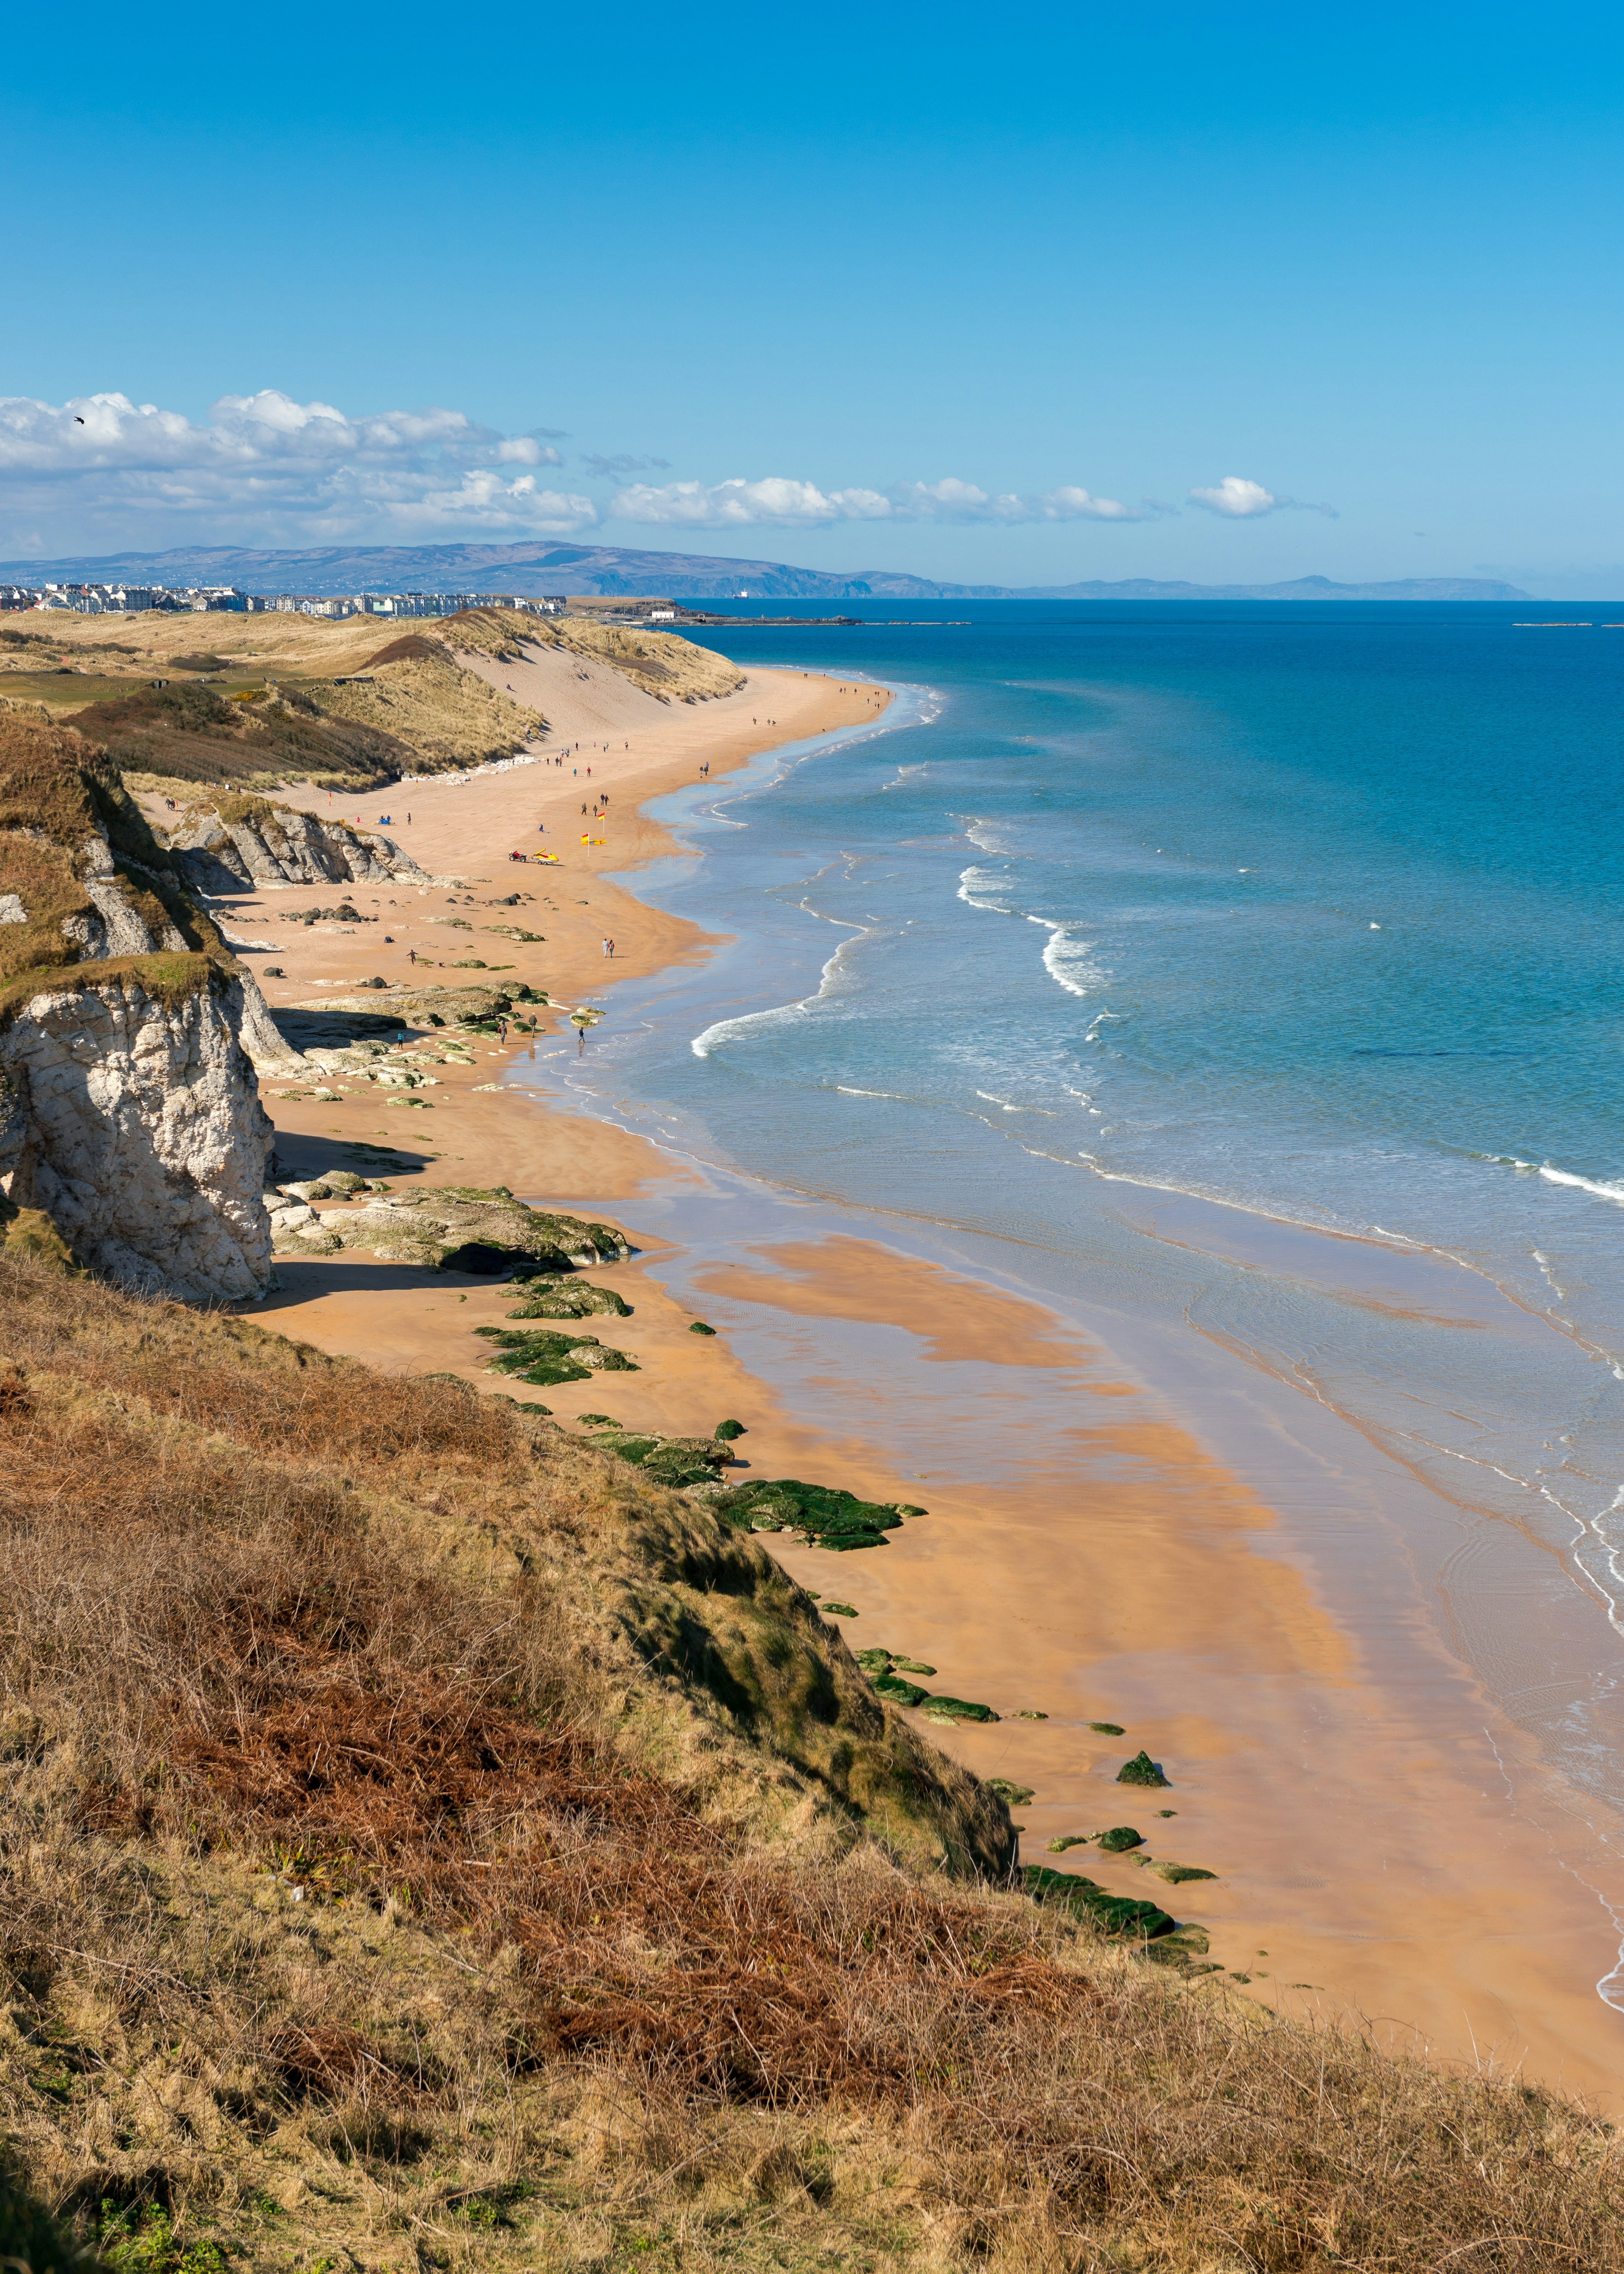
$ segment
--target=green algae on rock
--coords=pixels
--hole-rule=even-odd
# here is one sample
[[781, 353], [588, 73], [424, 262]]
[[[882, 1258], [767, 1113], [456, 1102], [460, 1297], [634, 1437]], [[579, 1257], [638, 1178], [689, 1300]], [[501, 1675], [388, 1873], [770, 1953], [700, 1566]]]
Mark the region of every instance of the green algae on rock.
[[1086, 1844], [1091, 1835], [1061, 1835], [1046, 1842], [1046, 1852], [1062, 1854], [1078, 1845]]
[[1112, 1854], [1124, 1853], [1144, 1845], [1143, 1836], [1135, 1828], [1124, 1826], [1109, 1829], [1099, 1834], [1099, 1845], [1102, 1852]]
[[677, 1490], [710, 1482], [724, 1453], [713, 1439], [663, 1436], [657, 1434], [628, 1431], [612, 1424], [597, 1431], [593, 1441], [598, 1448], [642, 1469], [658, 1482]]
[[1009, 1780], [996, 1777], [983, 1780], [989, 1788], [1004, 1799], [1008, 1806], [1022, 1805], [1035, 1798], [1034, 1788]]
[[719, 1519], [736, 1528], [755, 1531], [793, 1530], [812, 1543], [838, 1552], [884, 1545], [884, 1532], [902, 1524], [902, 1514], [895, 1505], [868, 1502], [844, 1490], [787, 1478], [730, 1487], [713, 1504]]
[[848, 1618], [853, 1618], [860, 1615], [853, 1605], [831, 1601], [823, 1601], [821, 1606], [823, 1615], [832, 1615]]
[[1119, 1783], [1139, 1786], [1160, 1788], [1168, 1786], [1169, 1781], [1158, 1766], [1142, 1748], [1139, 1752], [1119, 1769], [1116, 1781]]
[[940, 1694], [930, 1697], [926, 1718], [940, 1721], [966, 1721], [979, 1723], [995, 1723], [1001, 1718], [993, 1709], [982, 1703], [964, 1700]]
[[539, 1387], [589, 1379], [595, 1371], [638, 1371], [635, 1362], [619, 1351], [605, 1345], [592, 1337], [573, 1337], [555, 1331], [531, 1331], [481, 1327], [473, 1331], [499, 1344], [499, 1354], [491, 1360], [490, 1371], [519, 1378]]
[[1090, 1721], [1087, 1726], [1091, 1731], [1103, 1735], [1118, 1736], [1125, 1733], [1123, 1726], [1106, 1721]]
[[703, 1321], [695, 1321], [691, 1322], [688, 1331], [705, 1337], [714, 1337], [716, 1330]]
[[512, 1319], [540, 1318], [579, 1319], [590, 1315], [631, 1316], [633, 1308], [617, 1291], [581, 1280], [550, 1273], [525, 1280], [523, 1301], [506, 1314]]
[[1215, 1879], [1218, 1875], [1212, 1871], [1170, 1862], [1145, 1859], [1142, 1867], [1167, 1883], [1177, 1885], [1191, 1881]]
[[[393, 1195], [346, 1215], [324, 1217], [317, 1228], [324, 1236], [335, 1235], [345, 1247], [432, 1269], [494, 1276], [516, 1269], [530, 1279], [543, 1274], [562, 1276], [577, 1268], [621, 1260], [632, 1252], [623, 1235], [609, 1225], [526, 1207], [505, 1187], [444, 1186]], [[296, 1254], [301, 1244], [296, 1229], [277, 1240], [278, 1253]]]
[[747, 1433], [743, 1425], [734, 1419], [728, 1418], [717, 1425], [712, 1434], [719, 1439], [731, 1442]]
[[1115, 1896], [1080, 1874], [1062, 1873], [1042, 1865], [1023, 1866], [1020, 1876], [1027, 1893], [1037, 1901], [1060, 1905], [1086, 1918], [1108, 1935], [1146, 1942], [1174, 1932], [1177, 1922], [1164, 1910], [1148, 1901]]

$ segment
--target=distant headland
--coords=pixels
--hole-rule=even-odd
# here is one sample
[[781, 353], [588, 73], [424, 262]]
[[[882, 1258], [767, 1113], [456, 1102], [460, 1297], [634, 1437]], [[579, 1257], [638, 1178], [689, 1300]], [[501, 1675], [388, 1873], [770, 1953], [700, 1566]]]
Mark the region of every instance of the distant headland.
[[1087, 601], [1183, 601], [1201, 600], [1497, 602], [1524, 601], [1531, 597], [1511, 584], [1484, 578], [1403, 578], [1387, 582], [1339, 584], [1316, 575], [1270, 584], [1209, 585], [1141, 578], [1026, 587], [943, 583], [886, 569], [826, 573], [775, 562], [654, 550], [536, 541], [512, 545], [459, 544], [396, 546], [337, 546], [297, 551], [219, 546], [0, 563], [0, 578], [31, 586], [48, 582], [129, 583], [172, 588], [233, 586], [250, 593], [295, 591], [314, 595], [448, 589], [465, 594], [498, 590], [509, 598], [566, 591], [584, 596], [663, 594], [675, 599], [1049, 599]]

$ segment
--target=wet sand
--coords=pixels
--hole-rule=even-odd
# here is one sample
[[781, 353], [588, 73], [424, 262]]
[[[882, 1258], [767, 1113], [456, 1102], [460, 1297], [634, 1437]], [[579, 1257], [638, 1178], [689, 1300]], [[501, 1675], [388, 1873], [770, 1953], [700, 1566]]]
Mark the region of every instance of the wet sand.
[[[687, 1255], [680, 1294], [665, 1285], [674, 1248], [639, 1228], [637, 1202], [698, 1176], [639, 1138], [548, 1103], [548, 1044], [480, 1045], [472, 1073], [447, 1069], [420, 1112], [367, 1095], [329, 1104], [272, 1101], [287, 1176], [338, 1165], [355, 1138], [415, 1148], [429, 1181], [507, 1184], [528, 1200], [588, 1213], [613, 1209], [641, 1252], [590, 1276], [624, 1294], [634, 1314], [583, 1327], [635, 1354], [641, 1370], [538, 1392], [566, 1427], [583, 1411], [686, 1434], [737, 1418], [748, 1474], [816, 1477], [877, 1498], [926, 1503], [882, 1551], [839, 1556], [782, 1540], [767, 1543], [799, 1580], [859, 1613], [839, 1622], [855, 1648], [878, 1643], [935, 1667], [929, 1686], [993, 1706], [997, 1724], [928, 1728], [932, 1739], [979, 1770], [1035, 1788], [1017, 1808], [1024, 1858], [1075, 1870], [1206, 1924], [1223, 1969], [1191, 1995], [1237, 1993], [1340, 2016], [1468, 2066], [1479, 2058], [1611, 2100], [1622, 2021], [1594, 1995], [1617, 1943], [1565, 1832], [1508, 1803], [1506, 1774], [1526, 1745], [1436, 1638], [1403, 1574], [1385, 1573], [1361, 1602], [1331, 1601], [1280, 1511], [1243, 1484], [1109, 1349], [1045, 1308], [870, 1238], [837, 1231]], [[349, 809], [369, 823], [393, 809], [397, 834], [425, 868], [469, 879], [470, 922], [521, 921], [548, 937], [528, 949], [436, 926], [447, 894], [380, 891], [373, 945], [315, 930], [276, 938], [274, 1003], [320, 999], [319, 982], [406, 976], [405, 949], [444, 961], [477, 953], [564, 1001], [613, 1002], [600, 937], [615, 936], [619, 972], [705, 954], [707, 937], [602, 879], [669, 852], [671, 840], [633, 802], [741, 764], [760, 748], [874, 715], [875, 690], [754, 670], [743, 695], [654, 717], [617, 714], [624, 749], [450, 784], [402, 789]], [[288, 1333], [406, 1372], [448, 1370], [496, 1390], [474, 1329], [506, 1319], [507, 1289], [350, 1254], [283, 1263], [284, 1290], [255, 1314]], [[1177, 1886], [1090, 1845], [1050, 1856], [1049, 1840], [1124, 1823], [1145, 1834], [1147, 1855], [1218, 1874]], [[612, 689], [585, 689], [576, 714], [560, 686], [536, 691], [559, 743], [613, 740]], [[604, 847], [578, 845], [585, 763], [612, 794]], [[545, 874], [506, 860], [540, 818], [569, 864]], [[320, 899], [298, 892], [243, 901], [232, 931], [267, 937], [280, 908]], [[1116, 1769], [1142, 1746], [1168, 1769], [1167, 1791], [1118, 1787]], [[769, 1379], [734, 1354], [766, 1334], [780, 1355]], [[515, 883], [537, 896], [537, 912], [481, 908]], [[715, 1338], [688, 1329], [715, 1302]]]

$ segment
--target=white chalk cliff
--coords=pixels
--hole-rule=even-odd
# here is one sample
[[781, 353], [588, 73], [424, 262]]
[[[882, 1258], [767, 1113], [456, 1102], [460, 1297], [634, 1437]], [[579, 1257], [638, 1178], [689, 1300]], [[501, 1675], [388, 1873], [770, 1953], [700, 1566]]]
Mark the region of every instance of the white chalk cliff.
[[167, 845], [188, 882], [199, 892], [222, 897], [265, 886], [334, 883], [402, 882], [426, 885], [432, 881], [395, 842], [380, 832], [322, 818], [259, 797], [244, 796], [189, 809], [168, 832]]
[[124, 1284], [203, 1303], [254, 1299], [272, 1283], [271, 1231], [263, 1196], [274, 1139], [243, 1040], [244, 1023], [271, 1025], [256, 986], [251, 1007], [241, 975], [95, 749], [71, 732], [0, 719], [0, 1217], [43, 1210], [80, 1263]]

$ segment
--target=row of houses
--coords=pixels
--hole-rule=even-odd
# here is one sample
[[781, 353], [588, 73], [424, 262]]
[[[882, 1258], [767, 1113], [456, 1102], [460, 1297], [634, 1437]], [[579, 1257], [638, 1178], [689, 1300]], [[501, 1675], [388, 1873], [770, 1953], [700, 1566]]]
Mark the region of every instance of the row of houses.
[[564, 596], [528, 596], [465, 592], [363, 593], [339, 597], [289, 593], [257, 594], [230, 585], [176, 588], [102, 583], [47, 583], [37, 585], [0, 584], [0, 611], [39, 610], [96, 614], [154, 611], [174, 612], [297, 613], [335, 619], [366, 614], [390, 619], [448, 616], [470, 607], [494, 606], [543, 615], [562, 614], [567, 607]]

